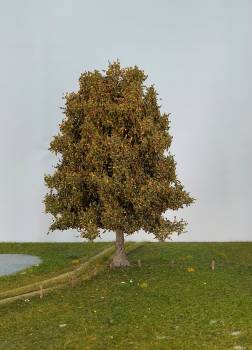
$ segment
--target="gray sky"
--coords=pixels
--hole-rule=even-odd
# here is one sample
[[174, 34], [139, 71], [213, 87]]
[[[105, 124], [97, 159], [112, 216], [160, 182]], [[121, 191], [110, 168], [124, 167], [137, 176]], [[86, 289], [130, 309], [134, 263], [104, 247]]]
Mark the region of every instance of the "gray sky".
[[[148, 83], [154, 83], [161, 99], [162, 110], [171, 113], [171, 132], [173, 136], [172, 152], [175, 156], [179, 176], [186, 188], [197, 200], [196, 204], [179, 212], [189, 223], [187, 233], [175, 240], [207, 241], [252, 240], [250, 219], [252, 190], [251, 182], [252, 176], [251, 152], [252, 68], [251, 22], [252, 4], [251, 0], [183, 0], [177, 1], [161, 0], [93, 1], [61, 0], [27, 1], [10, 0], [0, 2], [0, 40], [1, 44], [0, 67], [0, 116], [1, 120], [0, 137], [0, 241], [52, 241], [76, 240], [74, 231], [56, 232], [46, 235], [51, 216], [43, 214], [42, 200], [46, 190], [43, 183], [43, 174], [52, 171], [56, 160], [48, 151], [49, 141], [58, 131], [58, 125], [63, 117], [59, 108], [62, 104], [62, 93], [77, 90], [80, 73], [86, 70], [105, 69], [109, 61], [119, 58], [123, 67], [137, 64], [148, 76]], [[151, 239], [150, 235], [142, 232], [133, 239]], [[104, 239], [114, 238], [111, 232]]]

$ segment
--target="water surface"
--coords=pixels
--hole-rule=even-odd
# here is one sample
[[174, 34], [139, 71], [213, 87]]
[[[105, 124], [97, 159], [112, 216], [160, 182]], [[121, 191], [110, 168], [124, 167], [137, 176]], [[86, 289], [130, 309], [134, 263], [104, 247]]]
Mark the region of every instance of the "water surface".
[[0, 276], [12, 274], [25, 269], [28, 267], [41, 263], [41, 259], [39, 257], [35, 256], [28, 255], [22, 254], [0, 254]]

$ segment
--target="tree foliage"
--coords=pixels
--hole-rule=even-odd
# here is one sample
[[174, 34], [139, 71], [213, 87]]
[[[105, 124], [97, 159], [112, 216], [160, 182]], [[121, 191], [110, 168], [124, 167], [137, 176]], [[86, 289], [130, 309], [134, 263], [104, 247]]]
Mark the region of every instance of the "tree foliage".
[[129, 235], [141, 229], [153, 234], [160, 240], [166, 240], [173, 232], [182, 233], [186, 225], [185, 220], [173, 221], [164, 218], [162, 214], [167, 210], [175, 210], [191, 204], [194, 200], [184, 189], [176, 174], [176, 163], [173, 156], [168, 152], [165, 156], [164, 151], [169, 151], [172, 139], [169, 130], [169, 114], [161, 113], [156, 91], [153, 85], [148, 87], [144, 85], [147, 76], [137, 66], [125, 68], [121, 67], [119, 61], [109, 63], [107, 70], [82, 73], [79, 79], [79, 91], [65, 94], [64, 118], [61, 124], [59, 132], [51, 141], [49, 150], [60, 157], [53, 174], [47, 174], [44, 178], [49, 190], [44, 199], [45, 211], [53, 216], [49, 231], [57, 230], [77, 229], [81, 236], [93, 240], [106, 230], [119, 231]]

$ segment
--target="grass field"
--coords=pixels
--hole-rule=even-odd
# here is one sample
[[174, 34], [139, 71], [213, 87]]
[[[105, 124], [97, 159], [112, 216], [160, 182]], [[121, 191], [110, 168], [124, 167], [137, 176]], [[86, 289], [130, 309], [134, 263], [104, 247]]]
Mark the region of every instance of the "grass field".
[[[113, 271], [107, 269], [90, 281], [72, 288], [68, 287], [55, 291], [42, 299], [36, 297], [28, 301], [21, 301], [0, 306], [0, 350], [34, 349], [57, 350], [67, 349], [80, 350], [132, 349], [163, 350], [225, 350], [230, 349], [239, 350], [252, 349], [252, 243], [147, 243], [129, 254], [132, 267]], [[24, 252], [40, 256], [47, 261], [47, 268], [41, 266], [41, 276], [53, 273], [54, 269], [58, 271], [71, 265], [70, 261], [75, 258], [86, 257], [93, 255], [106, 246], [98, 244], [70, 244], [59, 244], [48, 244], [48, 250], [37, 244], [0, 245], [0, 252]], [[23, 278], [38, 278], [39, 272], [28, 271], [20, 281], [13, 277], [0, 278], [0, 284], [4, 283], [7, 287], [25, 282]], [[216, 258], [216, 268], [213, 272], [209, 268], [212, 258]], [[141, 268], [136, 262], [141, 259]]]

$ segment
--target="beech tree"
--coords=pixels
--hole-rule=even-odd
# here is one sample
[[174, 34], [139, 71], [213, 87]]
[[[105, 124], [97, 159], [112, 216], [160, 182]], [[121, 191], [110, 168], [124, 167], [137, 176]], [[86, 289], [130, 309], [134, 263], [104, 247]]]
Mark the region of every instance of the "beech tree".
[[124, 236], [132, 234], [141, 229], [153, 234], [162, 242], [174, 233], [182, 234], [186, 225], [185, 220], [168, 220], [163, 215], [166, 210], [174, 211], [189, 205], [194, 201], [178, 179], [176, 173], [176, 163], [173, 156], [169, 151], [172, 139], [169, 130], [169, 114], [161, 113], [156, 90], [153, 85], [149, 86], [144, 85], [147, 75], [136, 66], [132, 67], [122, 68], [118, 60], [109, 64], [106, 70], [82, 73], [79, 79], [79, 91], [64, 94], [65, 105], [62, 109], [65, 116], [59, 126], [59, 132], [51, 141], [49, 150], [60, 157], [53, 173], [45, 175], [44, 179], [49, 190], [44, 198], [45, 212], [52, 215], [53, 219], [48, 232], [56, 230], [76, 229], [83, 238], [93, 240], [106, 230], [114, 230], [116, 237], [116, 251], [111, 264], [111, 267], [128, 266], [129, 262], [124, 249]]

